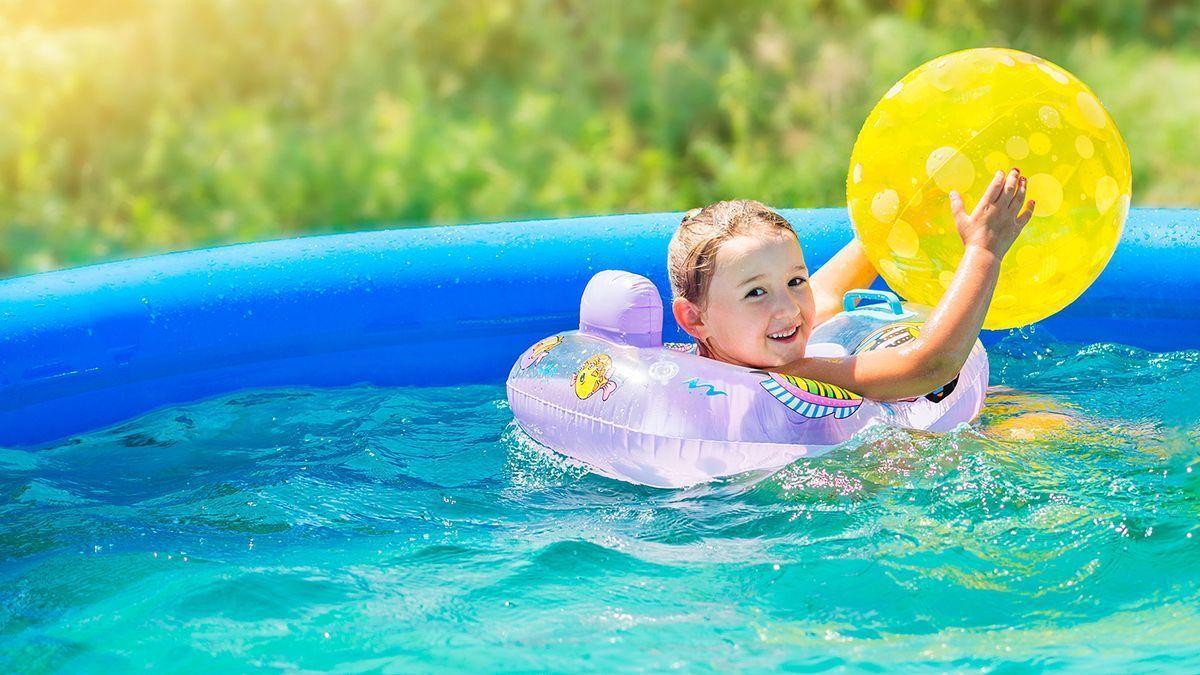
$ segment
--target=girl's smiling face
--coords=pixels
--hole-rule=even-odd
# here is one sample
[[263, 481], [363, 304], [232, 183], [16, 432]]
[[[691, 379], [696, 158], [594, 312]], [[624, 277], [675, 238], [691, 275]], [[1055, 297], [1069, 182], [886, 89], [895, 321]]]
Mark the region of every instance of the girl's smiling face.
[[778, 367], [803, 356], [812, 328], [815, 304], [801, 247], [795, 236], [788, 231], [754, 236], [737, 236], [722, 243], [714, 258], [714, 273], [701, 307], [682, 299], [676, 301], [675, 314], [681, 325], [700, 341], [704, 355], [723, 361], [754, 368]]

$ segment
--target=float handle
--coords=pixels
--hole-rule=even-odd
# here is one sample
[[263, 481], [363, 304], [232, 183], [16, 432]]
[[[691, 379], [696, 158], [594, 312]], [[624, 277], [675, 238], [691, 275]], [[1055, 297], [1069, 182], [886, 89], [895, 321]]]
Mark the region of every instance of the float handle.
[[850, 312], [858, 308], [858, 300], [874, 300], [887, 303], [893, 314], [902, 315], [906, 313], [901, 304], [900, 298], [892, 292], [872, 289], [856, 289], [847, 292], [843, 299], [843, 311]]

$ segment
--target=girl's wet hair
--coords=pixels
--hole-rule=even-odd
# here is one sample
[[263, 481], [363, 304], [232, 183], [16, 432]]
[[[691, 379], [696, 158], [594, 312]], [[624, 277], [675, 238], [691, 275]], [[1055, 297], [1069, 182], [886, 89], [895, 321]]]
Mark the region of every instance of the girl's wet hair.
[[702, 305], [715, 270], [715, 258], [721, 244], [737, 236], [785, 232], [795, 237], [795, 231], [787, 220], [760, 202], [751, 200], [731, 200], [718, 202], [688, 211], [670, 242], [668, 249], [668, 272], [674, 296], [683, 298], [697, 305]]

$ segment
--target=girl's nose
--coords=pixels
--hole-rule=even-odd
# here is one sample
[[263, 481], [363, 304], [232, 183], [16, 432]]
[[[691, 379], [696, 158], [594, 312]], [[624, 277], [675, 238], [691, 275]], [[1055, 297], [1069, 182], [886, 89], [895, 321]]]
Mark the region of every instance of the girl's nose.
[[800, 304], [790, 297], [776, 295], [776, 300], [772, 308], [772, 312], [773, 318], [791, 318], [800, 314]]

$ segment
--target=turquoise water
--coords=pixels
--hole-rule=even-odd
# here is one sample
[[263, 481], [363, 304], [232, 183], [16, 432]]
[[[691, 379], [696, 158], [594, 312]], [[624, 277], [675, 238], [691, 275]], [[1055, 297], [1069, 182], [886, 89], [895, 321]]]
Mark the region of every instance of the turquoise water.
[[674, 491], [641, 488], [594, 476], [536, 447], [513, 428], [501, 386], [430, 389], [274, 390], [242, 393], [173, 408], [35, 452], [0, 449], [0, 664], [7, 670], [119, 671], [146, 666], [179, 670], [261, 667], [359, 671], [589, 669], [874, 669], [991, 670], [1069, 668], [1200, 670], [1200, 352], [1153, 354], [1114, 345], [1070, 346], [1024, 332], [992, 349], [994, 388], [984, 417], [972, 429], [940, 436], [885, 429], [823, 459], [796, 463], [773, 476]]

